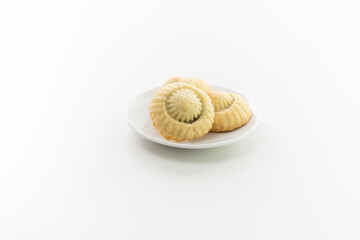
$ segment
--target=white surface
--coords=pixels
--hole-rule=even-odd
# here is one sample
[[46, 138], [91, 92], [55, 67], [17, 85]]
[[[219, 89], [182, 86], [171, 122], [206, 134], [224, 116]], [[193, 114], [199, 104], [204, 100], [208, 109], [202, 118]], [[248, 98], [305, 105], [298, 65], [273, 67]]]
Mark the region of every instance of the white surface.
[[[254, 105], [250, 100], [246, 98], [249, 105], [252, 110], [252, 116], [248, 123], [240, 128], [232, 131], [220, 133], [208, 133], [204, 136], [198, 139], [187, 141], [178, 142], [174, 141], [170, 141], [163, 138], [153, 126], [150, 118], [149, 107], [151, 100], [158, 88], [153, 88], [135, 97], [128, 106], [127, 111], [127, 119], [130, 126], [141, 136], [153, 142], [164, 145], [173, 147], [191, 149], [201, 149], [217, 147], [227, 145], [243, 139], [259, 124], [260, 117]], [[243, 94], [238, 93], [232, 89], [229, 89], [217, 86], [212, 86], [213, 91], [223, 91], [237, 93], [245, 98]]]
[[[360, 181], [359, 125], [360, 7], [356, 1], [241, 2], [237, 1], [0, 1], [0, 239], [140, 239], [349, 239], [359, 239]], [[172, 75], [199, 76], [213, 84], [236, 89], [253, 100], [262, 116], [260, 125], [244, 140], [224, 147], [205, 150], [183, 150], [157, 145], [141, 138], [126, 123], [126, 107], [131, 99], [142, 92], [160, 85]]]

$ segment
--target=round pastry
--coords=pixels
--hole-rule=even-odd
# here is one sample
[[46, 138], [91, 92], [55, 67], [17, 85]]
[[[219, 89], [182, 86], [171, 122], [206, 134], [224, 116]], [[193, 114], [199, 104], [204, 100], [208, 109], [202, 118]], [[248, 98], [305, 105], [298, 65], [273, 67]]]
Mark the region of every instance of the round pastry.
[[238, 128], [242, 126], [248, 122], [252, 114], [249, 105], [245, 99], [237, 94], [220, 91], [213, 91], [210, 95], [211, 100], [214, 107], [215, 114], [214, 118], [214, 122], [211, 131], [214, 132], [220, 132], [229, 131]]
[[185, 83], [177, 82], [178, 83], [167, 84], [157, 90], [150, 103], [150, 115], [153, 125], [162, 136], [169, 140], [183, 141], [202, 137], [210, 130], [214, 121], [214, 109], [209, 96], [205, 92], [198, 88]]
[[164, 83], [164, 86], [168, 84], [179, 82], [186, 83], [199, 88], [209, 95], [210, 94], [212, 90], [210, 85], [200, 78], [194, 77], [187, 77], [189, 78], [184, 77], [180, 77], [176, 76], [171, 78]]

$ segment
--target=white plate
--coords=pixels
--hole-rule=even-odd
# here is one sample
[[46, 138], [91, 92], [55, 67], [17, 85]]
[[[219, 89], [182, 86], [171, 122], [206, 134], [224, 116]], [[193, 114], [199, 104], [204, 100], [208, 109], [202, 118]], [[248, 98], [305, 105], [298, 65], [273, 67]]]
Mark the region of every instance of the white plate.
[[[245, 98], [248, 102], [252, 111], [252, 116], [248, 123], [237, 129], [229, 132], [219, 133], [209, 133], [201, 138], [188, 141], [179, 142], [167, 140], [161, 136], [153, 126], [149, 114], [149, 108], [151, 100], [157, 89], [156, 87], [139, 95], [129, 103], [127, 111], [127, 119], [130, 126], [143, 137], [153, 142], [168, 146], [180, 148], [197, 149], [217, 147], [229, 144], [237, 141], [243, 138], [257, 126], [259, 122], [259, 116], [253, 103], [241, 94], [237, 93]], [[228, 91], [236, 93], [237, 92], [224, 88], [216, 86], [212, 86], [213, 90], [222, 91]]]

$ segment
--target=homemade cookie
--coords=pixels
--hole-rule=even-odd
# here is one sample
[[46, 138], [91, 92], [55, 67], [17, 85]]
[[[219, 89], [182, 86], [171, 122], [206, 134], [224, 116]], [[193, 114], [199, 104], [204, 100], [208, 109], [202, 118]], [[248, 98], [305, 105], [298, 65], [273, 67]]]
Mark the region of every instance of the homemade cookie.
[[213, 91], [210, 95], [211, 100], [214, 107], [215, 114], [214, 118], [214, 122], [210, 132], [220, 132], [229, 131], [240, 127], [248, 122], [252, 114], [249, 106], [246, 100], [242, 97], [238, 95], [233, 93], [229, 93], [221, 91]]
[[210, 94], [212, 90], [210, 85], [200, 78], [194, 77], [180, 77], [176, 76], [171, 78], [164, 83], [164, 86], [168, 84], [179, 82], [186, 83], [199, 88], [209, 95]]
[[214, 121], [214, 109], [209, 96], [202, 90], [189, 84], [179, 82], [166, 84], [155, 93], [150, 104], [150, 115], [153, 125], [163, 137], [169, 140], [183, 141], [202, 137], [210, 130]]

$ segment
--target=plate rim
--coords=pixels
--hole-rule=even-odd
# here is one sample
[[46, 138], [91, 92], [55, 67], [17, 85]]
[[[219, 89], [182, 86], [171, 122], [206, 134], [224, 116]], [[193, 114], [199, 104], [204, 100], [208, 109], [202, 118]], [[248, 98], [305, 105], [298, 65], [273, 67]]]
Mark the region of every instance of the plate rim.
[[260, 115], [252, 101], [250, 101], [247, 97], [242, 94], [232, 90], [219, 86], [211, 84], [211, 88], [212, 87], [216, 89], [220, 89], [220, 91], [231, 91], [245, 98], [249, 104], [253, 115], [256, 116], [256, 120], [253, 126], [241, 135], [233, 137], [229, 139], [225, 139], [220, 141], [206, 144], [200, 144], [185, 142], [187, 143], [181, 142], [170, 141], [165, 139], [159, 139], [148, 135], [143, 132], [138, 130], [133, 124], [129, 118], [129, 108], [132, 103], [139, 97], [144, 94], [152, 91], [156, 92], [159, 87], [150, 89], [143, 92], [139, 94], [133, 98], [128, 102], [126, 110], [126, 119], [130, 127], [141, 136], [146, 139], [161, 145], [173, 147], [177, 148], [190, 149], [202, 149], [218, 147], [230, 144], [238, 141], [245, 137], [257, 127], [260, 121]]

